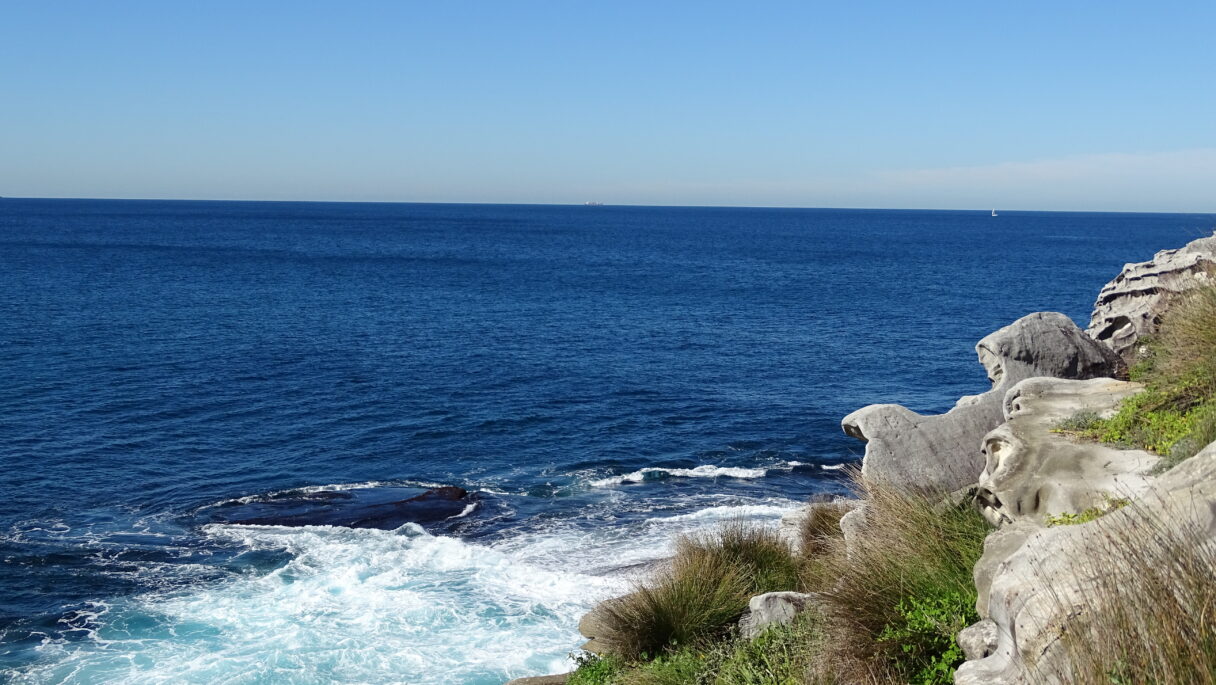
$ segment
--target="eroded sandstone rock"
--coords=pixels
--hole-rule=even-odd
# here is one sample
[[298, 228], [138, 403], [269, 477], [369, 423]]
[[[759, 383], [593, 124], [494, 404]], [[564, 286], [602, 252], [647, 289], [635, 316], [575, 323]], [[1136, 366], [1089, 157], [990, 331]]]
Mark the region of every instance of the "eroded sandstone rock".
[[1181, 248], [1159, 252], [1149, 261], [1125, 265], [1120, 274], [1101, 289], [1087, 330], [1090, 336], [1110, 346], [1129, 363], [1134, 362], [1136, 343], [1140, 337], [1154, 332], [1170, 297], [1201, 284], [1213, 282], [1213, 274], [1216, 269], [1216, 235], [1196, 240]]
[[1006, 391], [1022, 379], [1039, 376], [1085, 379], [1114, 375], [1122, 361], [1106, 347], [1088, 338], [1065, 314], [1042, 312], [1029, 315], [985, 337], [976, 346], [978, 357], [994, 387], [981, 395], [964, 397], [945, 415], [920, 415], [900, 405], [887, 404], [873, 405], [854, 411], [841, 421], [845, 434], [867, 441], [862, 473], [868, 479], [901, 487], [919, 488], [948, 493], [974, 483], [985, 465], [977, 446], [984, 435], [1003, 422], [1003, 401]]
[[1141, 450], [1121, 450], [1097, 443], [1081, 442], [1051, 430], [1063, 420], [1082, 412], [1104, 416], [1113, 414], [1121, 401], [1143, 389], [1139, 384], [1107, 379], [1077, 381], [1049, 378], [1032, 378], [1017, 383], [1006, 395], [1003, 413], [1007, 421], [987, 434], [983, 440], [984, 468], [979, 478], [977, 500], [986, 519], [996, 525], [1027, 518], [1040, 522], [1048, 516], [1080, 513], [1090, 508], [1102, 509], [1114, 501], [1139, 495], [1148, 485], [1148, 474], [1161, 458]]
[[[986, 547], [985, 562], [993, 571], [984, 613], [996, 631], [996, 641], [986, 656], [965, 662], [956, 673], [956, 685], [996, 685], [1020, 683], [1073, 683], [1076, 667], [1071, 663], [1067, 635], [1086, 641], [1085, 625], [1102, 624], [1106, 607], [1097, 604], [1095, 587], [1119, 587], [1144, 573], [1145, 554], [1132, 561], [1111, 549], [1120, 545], [1151, 548], [1161, 537], [1173, 535], [1189, 540], [1198, 537], [1208, 544], [1216, 543], [1216, 442], [1160, 477], [1131, 504], [1085, 524], [1038, 528], [1007, 558], [994, 562]], [[1173, 559], [1161, 558], [1156, 563], [1169, 564]]]

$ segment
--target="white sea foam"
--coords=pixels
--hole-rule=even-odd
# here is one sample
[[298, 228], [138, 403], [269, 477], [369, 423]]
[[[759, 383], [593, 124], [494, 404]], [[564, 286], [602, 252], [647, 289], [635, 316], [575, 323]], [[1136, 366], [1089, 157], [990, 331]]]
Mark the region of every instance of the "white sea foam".
[[648, 522], [663, 523], [671, 523], [681, 521], [717, 521], [735, 519], [744, 519], [777, 518], [798, 508], [798, 503], [790, 501], [784, 504], [766, 504], [710, 507], [686, 514], [675, 515], [668, 517], [647, 519]]
[[114, 606], [91, 640], [48, 644], [41, 648], [46, 658], [17, 681], [165, 683], [194, 682], [330, 682], [499, 683], [514, 676], [565, 669], [567, 652], [578, 644], [577, 621], [592, 599], [619, 590], [620, 580], [532, 566], [494, 549], [427, 534], [411, 523], [396, 531], [319, 527], [208, 526], [207, 534], [255, 549], [285, 549], [295, 556], [287, 565], [263, 576], [241, 578], [188, 592], [139, 598]]
[[753, 479], [765, 477], [770, 471], [779, 470], [788, 471], [803, 463], [796, 461], [789, 461], [765, 467], [754, 468], [734, 467], [726, 467], [711, 465], [702, 465], [690, 468], [646, 467], [627, 474], [594, 480], [589, 483], [592, 487], [606, 487], [628, 483], [638, 483], [650, 480], [672, 477], [697, 478], [712, 478], [725, 477], [741, 479]]
[[11, 677], [18, 682], [107, 682], [130, 683], [382, 682], [499, 684], [513, 677], [561, 671], [572, 667], [567, 655], [580, 644], [577, 621], [596, 601], [628, 590], [633, 573], [670, 554], [674, 534], [709, 529], [722, 520], [742, 517], [771, 522], [798, 503], [778, 497], [749, 501], [710, 494], [697, 500], [710, 506], [695, 512], [633, 520], [627, 525], [604, 525], [597, 517], [560, 519], [486, 545], [428, 534], [413, 523], [393, 531], [342, 528], [212, 525], [204, 528], [205, 535], [252, 550], [285, 550], [292, 560], [274, 571], [124, 599], [77, 618], [84, 639], [47, 641], [37, 664]]
[[466, 517], [478, 508], [479, 503], [474, 501], [465, 506], [465, 508], [459, 513], [455, 515], [448, 517], [448, 519], [456, 519]]

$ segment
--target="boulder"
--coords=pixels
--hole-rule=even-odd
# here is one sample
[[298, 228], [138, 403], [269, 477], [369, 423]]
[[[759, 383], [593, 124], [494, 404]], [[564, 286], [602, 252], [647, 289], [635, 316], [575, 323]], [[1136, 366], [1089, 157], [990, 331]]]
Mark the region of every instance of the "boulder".
[[922, 415], [896, 404], [871, 405], [847, 415], [841, 423], [845, 433], [866, 442], [862, 473], [868, 479], [900, 487], [950, 493], [974, 483], [984, 466], [984, 458], [977, 448], [983, 436], [1003, 422], [1003, 400], [1008, 389], [1023, 379], [1039, 376], [1085, 379], [1115, 375], [1123, 363], [1111, 350], [1087, 337], [1066, 315], [1042, 311], [1027, 316], [983, 338], [975, 348], [993, 388], [982, 395], [964, 397], [945, 415]]
[[995, 526], [1026, 518], [1042, 524], [1047, 516], [1080, 513], [1091, 508], [1103, 509], [1116, 500], [1134, 497], [1148, 488], [1149, 474], [1160, 458], [1142, 450], [1123, 450], [1096, 443], [1079, 441], [1052, 430], [1063, 420], [1082, 412], [1106, 417], [1114, 413], [1122, 400], [1142, 390], [1139, 384], [1109, 379], [1078, 381], [1049, 378], [1032, 378], [1017, 383], [1006, 395], [1003, 412], [1006, 422], [988, 433], [983, 440], [984, 467], [979, 478], [976, 498], [985, 517]]
[[796, 616], [804, 611], [817, 605], [820, 601], [818, 594], [793, 592], [771, 592], [752, 597], [749, 602], [748, 612], [739, 621], [740, 634], [745, 638], [751, 639], [756, 637], [771, 625], [785, 625], [793, 621]]
[[1137, 342], [1142, 336], [1154, 333], [1172, 296], [1201, 284], [1214, 282], [1213, 275], [1216, 271], [1216, 235], [1196, 240], [1181, 248], [1159, 252], [1149, 261], [1125, 265], [1120, 274], [1102, 288], [1096, 301], [1088, 329], [1089, 336], [1108, 345], [1130, 364], [1135, 360]]
[[[986, 545], [984, 557], [976, 571], [978, 577], [983, 566], [991, 580], [978, 588], [985, 599], [981, 607], [982, 621], [959, 635], [969, 660], [956, 671], [956, 685], [995, 685], [1019, 683], [1075, 683], [1078, 665], [1072, 662], [1072, 644], [1094, 644], [1096, 638], [1086, 630], [1110, 621], [1106, 614], [1116, 606], [1102, 603], [1127, 601], [1111, 594], [1112, 588], [1134, 592], [1135, 580], [1149, 568], [1168, 568], [1177, 561], [1160, 541], [1172, 537], [1194, 544], [1216, 544], [1216, 442], [1155, 480], [1130, 504], [1087, 523], [1046, 528], [1019, 522], [995, 545]], [[1021, 544], [1011, 544], [1021, 535]]]
[[987, 657], [995, 650], [997, 642], [997, 625], [989, 619], [984, 619], [962, 630], [957, 637], [957, 641], [967, 660], [979, 660]]

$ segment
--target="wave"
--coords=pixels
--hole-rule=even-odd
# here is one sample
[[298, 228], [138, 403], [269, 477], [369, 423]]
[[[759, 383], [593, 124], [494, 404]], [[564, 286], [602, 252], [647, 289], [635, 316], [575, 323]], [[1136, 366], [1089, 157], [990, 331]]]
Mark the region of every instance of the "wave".
[[[297, 527], [208, 524], [200, 532], [214, 543], [253, 551], [285, 552], [289, 558], [278, 568], [219, 578], [200, 574], [196, 583], [105, 602], [71, 616], [68, 625], [74, 637], [48, 638], [38, 649], [38, 662], [6, 675], [16, 682], [97, 682], [142, 683], [291, 681], [296, 682], [380, 682], [500, 684], [510, 678], [569, 670], [573, 665], [568, 656], [581, 642], [577, 620], [598, 601], [627, 591], [638, 574], [672, 553], [674, 535], [712, 529], [721, 520], [745, 518], [770, 524], [799, 503], [779, 497], [741, 499], [715, 494], [683, 499], [670, 516], [637, 517], [622, 525], [603, 525], [600, 511], [549, 520], [497, 540], [477, 542], [430, 534], [414, 523], [391, 531], [322, 526]], [[615, 499], [603, 505], [623, 514]]]
[[501, 683], [512, 677], [569, 669], [566, 654], [578, 644], [577, 621], [595, 599], [622, 591], [620, 579], [537, 567], [502, 551], [428, 533], [414, 523], [392, 531], [332, 527], [206, 526], [206, 535], [255, 550], [286, 550], [294, 556], [286, 565], [262, 576], [244, 577], [182, 592], [111, 602], [103, 612], [78, 618], [89, 640], [59, 640], [42, 645], [40, 662], [14, 677], [15, 682], [254, 682], [283, 680], [321, 682]]
[[710, 507], [693, 512], [666, 517], [647, 519], [650, 523], [669, 523], [681, 521], [720, 521], [738, 519], [748, 520], [773, 517], [774, 520], [804, 505], [793, 501], [788, 501], [781, 504], [768, 504], [721, 506]]
[[592, 487], [607, 487], [629, 483], [639, 483], [660, 480], [673, 477], [696, 478], [715, 478], [726, 477], [740, 479], [755, 479], [764, 477], [773, 470], [788, 471], [805, 464], [797, 461], [787, 461], [771, 466], [754, 468], [736, 467], [726, 467], [711, 465], [702, 465], [690, 468], [646, 467], [627, 474], [594, 480], [589, 483]]

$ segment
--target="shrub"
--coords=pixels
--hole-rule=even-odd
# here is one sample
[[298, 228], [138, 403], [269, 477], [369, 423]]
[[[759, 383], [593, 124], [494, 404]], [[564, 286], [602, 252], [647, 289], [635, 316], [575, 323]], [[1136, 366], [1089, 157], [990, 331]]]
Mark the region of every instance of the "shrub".
[[1155, 337], [1144, 341], [1145, 357], [1132, 369], [1131, 378], [1146, 384], [1146, 390], [1124, 401], [1115, 415], [1078, 430], [1089, 438], [1151, 450], [1165, 456], [1160, 468], [1164, 470], [1193, 455], [1216, 438], [1216, 286], [1202, 286], [1179, 296], [1167, 310]]
[[1216, 394], [1216, 286], [1205, 286], [1190, 290], [1173, 303], [1164, 316], [1153, 346], [1151, 369], [1146, 374], [1145, 381], [1172, 389], [1175, 402], [1180, 405], [1195, 404], [1211, 400]]
[[1053, 428], [1053, 432], [1086, 434], [1094, 430], [1100, 426], [1102, 421], [1100, 415], [1092, 411], [1081, 411], [1057, 423]]
[[765, 592], [796, 589], [799, 579], [797, 563], [776, 531], [747, 525], [742, 522], [729, 522], [712, 534], [680, 537], [677, 541], [675, 555], [667, 566], [647, 583], [639, 585], [632, 594], [603, 603], [603, 618], [614, 637], [614, 646], [623, 657], [634, 659], [646, 655], [655, 656], [674, 645], [688, 645], [725, 632], [743, 613], [751, 596]]
[[897, 645], [901, 653], [896, 660], [896, 671], [905, 677], [909, 683], [953, 683], [953, 672], [965, 657], [955, 638], [956, 634], [978, 618], [974, 610], [975, 600], [974, 593], [952, 593], [925, 598], [913, 597], [901, 601], [897, 608], [901, 619], [887, 625], [879, 636], [880, 641]]
[[1112, 498], [1107, 495], [1105, 501], [1101, 507], [1090, 507], [1078, 513], [1063, 512], [1057, 515], [1048, 515], [1045, 519], [1045, 524], [1049, 527], [1064, 525], [1075, 525], [1090, 522], [1106, 514], [1121, 508], [1129, 504], [1131, 500], [1120, 498]]

